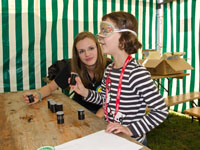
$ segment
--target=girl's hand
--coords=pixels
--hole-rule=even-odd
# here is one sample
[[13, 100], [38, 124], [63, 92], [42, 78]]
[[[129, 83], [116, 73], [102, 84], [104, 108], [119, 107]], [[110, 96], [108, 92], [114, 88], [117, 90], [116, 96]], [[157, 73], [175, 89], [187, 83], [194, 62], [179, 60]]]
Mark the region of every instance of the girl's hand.
[[[40, 96], [38, 93], [32, 93], [34, 94], [30, 93], [24, 93], [23, 96], [25, 100], [25, 102], [29, 105], [35, 104], [35, 103], [39, 102]], [[29, 100], [28, 96], [26, 95], [29, 95], [32, 94], [34, 99], [34, 102], [30, 103]]]
[[123, 133], [129, 136], [133, 136], [132, 132], [130, 131], [128, 127], [123, 126], [118, 123], [109, 123], [105, 131], [111, 133], [118, 134], [119, 133]]
[[[76, 84], [74, 85], [70, 85], [70, 88], [71, 88], [77, 93], [85, 98], [88, 96], [88, 89], [85, 88], [79, 76], [76, 76], [75, 78]], [[68, 82], [70, 84], [70, 79], [69, 77]]]

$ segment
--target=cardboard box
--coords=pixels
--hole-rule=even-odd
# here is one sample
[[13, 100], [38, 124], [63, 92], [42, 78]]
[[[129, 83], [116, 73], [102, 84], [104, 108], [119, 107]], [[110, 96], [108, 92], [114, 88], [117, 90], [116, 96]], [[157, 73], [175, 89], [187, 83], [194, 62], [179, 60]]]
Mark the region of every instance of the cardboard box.
[[[151, 57], [151, 55], [154, 55], [155, 58], [155, 54], [153, 53], [157, 53], [157, 51], [153, 49], [144, 49], [146, 50], [142, 50], [142, 55], [143, 59], [146, 59], [147, 57]], [[160, 56], [160, 53], [159, 54]]]
[[[140, 60], [139, 61], [142, 65], [146, 67], [149, 72], [153, 75], [166, 75], [173, 74], [184, 73], [184, 70], [190, 70], [194, 68], [182, 58], [180, 57], [185, 54], [183, 53], [165, 53], [162, 57], [157, 54], [160, 52], [152, 52], [156, 54], [150, 54], [146, 59]], [[153, 57], [154, 56], [156, 57]]]

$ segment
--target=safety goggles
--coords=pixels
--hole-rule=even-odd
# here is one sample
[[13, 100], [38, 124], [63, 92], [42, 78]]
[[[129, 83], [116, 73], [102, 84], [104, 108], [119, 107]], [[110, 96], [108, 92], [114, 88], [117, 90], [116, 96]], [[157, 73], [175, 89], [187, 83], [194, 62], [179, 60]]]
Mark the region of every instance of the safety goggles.
[[100, 23], [100, 33], [97, 34], [97, 37], [102, 37], [103, 38], [107, 37], [111, 35], [115, 32], [130, 32], [136, 36], [137, 36], [137, 33], [135, 31], [128, 29], [115, 29], [115, 27], [111, 24], [109, 22], [103, 21]]

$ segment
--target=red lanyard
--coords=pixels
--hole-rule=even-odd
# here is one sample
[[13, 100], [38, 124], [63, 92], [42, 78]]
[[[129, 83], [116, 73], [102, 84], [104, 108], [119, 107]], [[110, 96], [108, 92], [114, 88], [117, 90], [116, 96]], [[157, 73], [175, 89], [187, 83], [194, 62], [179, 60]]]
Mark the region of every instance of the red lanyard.
[[[126, 60], [121, 71], [119, 82], [116, 101], [115, 113], [113, 119], [113, 123], [115, 118], [115, 117], [119, 109], [120, 99], [121, 91], [121, 87], [123, 75], [125, 71], [125, 69], [127, 65], [131, 59], [132, 58], [130, 54], [126, 59]], [[106, 116], [107, 121], [109, 122], [107, 108], [107, 96], [109, 85], [108, 87], [109, 80], [110, 82], [109, 76], [113, 66], [112, 66], [110, 70], [109, 71], [108, 76], [107, 74], [106, 85], [106, 93], [104, 105], [104, 112]]]

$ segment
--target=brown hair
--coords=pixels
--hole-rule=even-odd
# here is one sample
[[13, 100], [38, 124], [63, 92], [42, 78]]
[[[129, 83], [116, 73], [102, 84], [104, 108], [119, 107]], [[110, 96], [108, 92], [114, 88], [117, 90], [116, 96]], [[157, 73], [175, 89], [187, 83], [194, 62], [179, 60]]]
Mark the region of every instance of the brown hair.
[[[138, 32], [138, 25], [136, 17], [129, 13], [121, 11], [117, 11], [119, 12], [112, 12], [103, 16], [102, 19], [102, 21], [106, 21], [104, 20], [109, 19], [116, 24], [113, 24], [119, 29], [129, 29], [135, 31], [137, 34]], [[134, 54], [138, 52], [138, 49], [142, 47], [142, 44], [140, 43], [135, 35], [129, 32], [120, 32], [121, 34], [121, 36], [119, 40], [119, 47], [120, 49], [124, 49], [128, 54]]]
[[72, 59], [72, 64], [71, 62], [72, 71], [78, 73], [84, 85], [91, 83], [88, 77], [87, 69], [84, 63], [80, 60], [76, 46], [77, 43], [82, 40], [86, 38], [90, 38], [92, 40], [96, 43], [97, 51], [97, 58], [95, 70], [95, 77], [96, 81], [101, 81], [103, 77], [103, 75], [106, 65], [106, 58], [103, 56], [101, 48], [99, 43], [96, 37], [92, 33], [85, 31], [86, 32], [82, 32], [77, 35], [74, 40], [73, 47], [72, 52], [73, 50]]

